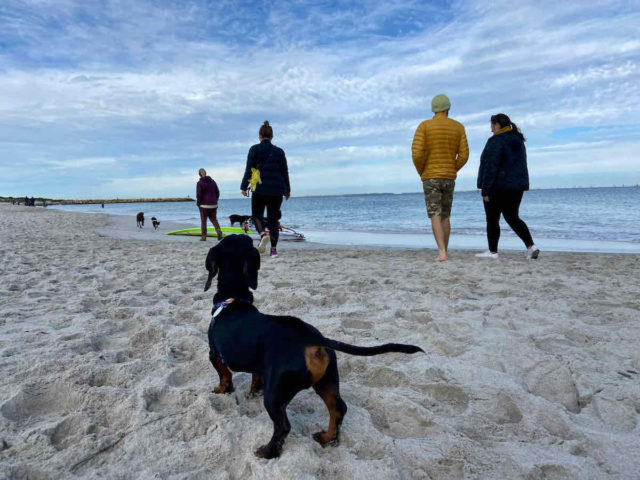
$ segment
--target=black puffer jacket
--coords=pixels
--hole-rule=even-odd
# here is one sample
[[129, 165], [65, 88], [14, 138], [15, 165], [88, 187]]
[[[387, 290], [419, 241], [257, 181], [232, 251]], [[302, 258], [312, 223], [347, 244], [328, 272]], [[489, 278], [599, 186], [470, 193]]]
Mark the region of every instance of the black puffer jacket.
[[489, 138], [481, 155], [477, 184], [477, 188], [482, 189], [482, 196], [489, 196], [492, 191], [524, 191], [529, 190], [529, 179], [527, 165], [527, 156], [524, 142], [517, 134], [507, 131], [493, 136]]
[[290, 194], [290, 187], [287, 162], [284, 151], [280, 148], [272, 144], [270, 140], [266, 139], [259, 144], [253, 145], [249, 150], [245, 172], [241, 184], [241, 190], [247, 190], [252, 173], [251, 168], [259, 168], [262, 182], [257, 185], [255, 193], [272, 196], [285, 196]]

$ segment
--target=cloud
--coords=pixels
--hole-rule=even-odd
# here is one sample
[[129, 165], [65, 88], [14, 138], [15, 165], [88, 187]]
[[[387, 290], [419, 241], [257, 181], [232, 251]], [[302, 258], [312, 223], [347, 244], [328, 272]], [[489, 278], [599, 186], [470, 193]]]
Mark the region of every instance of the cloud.
[[[286, 150], [296, 191], [321, 193], [321, 188], [383, 191], [385, 177], [393, 187], [419, 190], [409, 151], [415, 127], [429, 115], [429, 100], [435, 93], [447, 93], [453, 102], [451, 115], [465, 125], [471, 148], [470, 164], [461, 172], [461, 183], [470, 182], [489, 131], [489, 115], [504, 111], [525, 131], [531, 157], [541, 159], [534, 167], [564, 175], [563, 166], [544, 152], [572, 150], [584, 171], [600, 172], [600, 182], [608, 182], [606, 145], [622, 130], [628, 156], [619, 161], [635, 175], [640, 141], [640, 41], [636, 40], [640, 12], [625, 1], [587, 2], [483, 2], [462, 0], [450, 3], [405, 0], [386, 4], [296, 1], [277, 4], [227, 1], [178, 3], [141, 1], [4, 1], [0, 19], [0, 41], [4, 47], [0, 62], [0, 169], [12, 182], [0, 183], [1, 189], [21, 191], [27, 186], [14, 164], [64, 173], [51, 187], [72, 194], [78, 187], [75, 171], [94, 167], [99, 173], [96, 186], [108, 197], [135, 193], [173, 196], [193, 186], [192, 172], [203, 166], [218, 176], [224, 187], [236, 192], [249, 146], [257, 141], [258, 126], [268, 118], [275, 128], [275, 142]], [[344, 185], [343, 178], [359, 182], [357, 186]], [[377, 174], [355, 174], [367, 169]]]
[[43, 163], [50, 165], [53, 169], [86, 169], [91, 167], [112, 165], [116, 163], [117, 159], [110, 157], [96, 157], [92, 158], [81, 158], [73, 159], [51, 160], [47, 160]]

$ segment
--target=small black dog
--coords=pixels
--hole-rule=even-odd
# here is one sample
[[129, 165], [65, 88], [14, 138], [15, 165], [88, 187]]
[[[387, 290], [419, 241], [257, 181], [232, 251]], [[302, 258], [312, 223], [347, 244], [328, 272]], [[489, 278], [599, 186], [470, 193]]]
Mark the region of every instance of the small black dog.
[[264, 388], [264, 405], [275, 427], [271, 440], [255, 452], [256, 457], [277, 458], [281, 453], [285, 439], [291, 428], [285, 408], [298, 392], [312, 386], [325, 403], [330, 415], [328, 430], [314, 433], [313, 438], [324, 447], [328, 444], [337, 445], [339, 438], [339, 429], [348, 408], [339, 393], [339, 378], [335, 350], [359, 356], [370, 356], [390, 352], [415, 353], [423, 350], [417, 346], [391, 343], [372, 347], [360, 347], [326, 338], [314, 327], [295, 317], [262, 314], [252, 305], [253, 295], [248, 288], [256, 289], [261, 257], [249, 237], [244, 235], [229, 235], [208, 251], [206, 266], [209, 273], [204, 290], [208, 291], [214, 277], [218, 274], [217, 291], [214, 297], [213, 316], [208, 330], [209, 358], [218, 374], [220, 382], [214, 393], [229, 393], [234, 390], [231, 370], [252, 373], [251, 393]]
[[229, 216], [230, 223], [232, 227], [237, 222], [242, 227], [243, 227], [245, 223], [251, 220], [253, 218], [249, 215], [241, 215], [233, 214]]
[[136, 217], [137, 227], [142, 228], [144, 224], [144, 214], [143, 212], [139, 212]]
[[154, 230], [157, 230], [160, 224], [156, 217], [152, 217], [151, 219]]

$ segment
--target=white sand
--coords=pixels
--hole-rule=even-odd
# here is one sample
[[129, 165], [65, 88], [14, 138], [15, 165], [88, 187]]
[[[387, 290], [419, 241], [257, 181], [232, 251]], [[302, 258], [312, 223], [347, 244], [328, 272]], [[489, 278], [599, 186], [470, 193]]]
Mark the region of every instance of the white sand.
[[0, 204], [0, 479], [102, 478], [107, 479], [443, 479], [466, 478], [525, 479], [636, 479], [640, 477], [640, 373], [640, 348], [640, 256], [543, 253], [539, 261], [526, 262], [523, 252], [508, 252], [498, 261], [474, 258], [471, 252], [456, 251], [445, 265], [433, 262], [434, 250], [331, 249], [282, 243], [280, 259], [264, 258], [255, 301], [263, 312], [300, 316], [332, 338], [365, 346], [396, 340], [422, 346], [428, 354], [391, 354], [368, 358], [339, 354], [342, 394], [349, 407], [339, 447], [322, 449], [310, 435], [328, 424], [324, 403], [311, 391], [301, 392], [288, 407], [292, 428], [280, 459], [268, 461], [255, 458], [252, 451], [268, 441], [273, 428], [259, 398], [248, 398], [249, 374], [235, 374], [236, 392], [228, 396], [210, 393], [218, 378], [208, 360], [207, 329], [213, 291], [203, 293], [205, 254], [215, 241], [168, 237], [147, 227], [137, 231], [134, 218], [80, 214]]

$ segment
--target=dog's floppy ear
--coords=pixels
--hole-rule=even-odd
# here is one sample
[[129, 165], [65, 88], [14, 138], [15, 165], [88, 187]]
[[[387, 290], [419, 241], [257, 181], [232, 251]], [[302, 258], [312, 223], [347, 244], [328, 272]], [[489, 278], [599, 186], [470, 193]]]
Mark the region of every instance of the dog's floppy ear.
[[246, 258], [245, 259], [243, 269], [244, 276], [248, 286], [254, 290], [257, 289], [258, 281], [258, 271], [260, 268], [260, 255], [257, 249], [251, 245]]
[[213, 279], [216, 275], [218, 271], [217, 253], [216, 250], [217, 246], [213, 246], [209, 251], [205, 262], [205, 266], [209, 273], [204, 289], [205, 293], [210, 287]]

